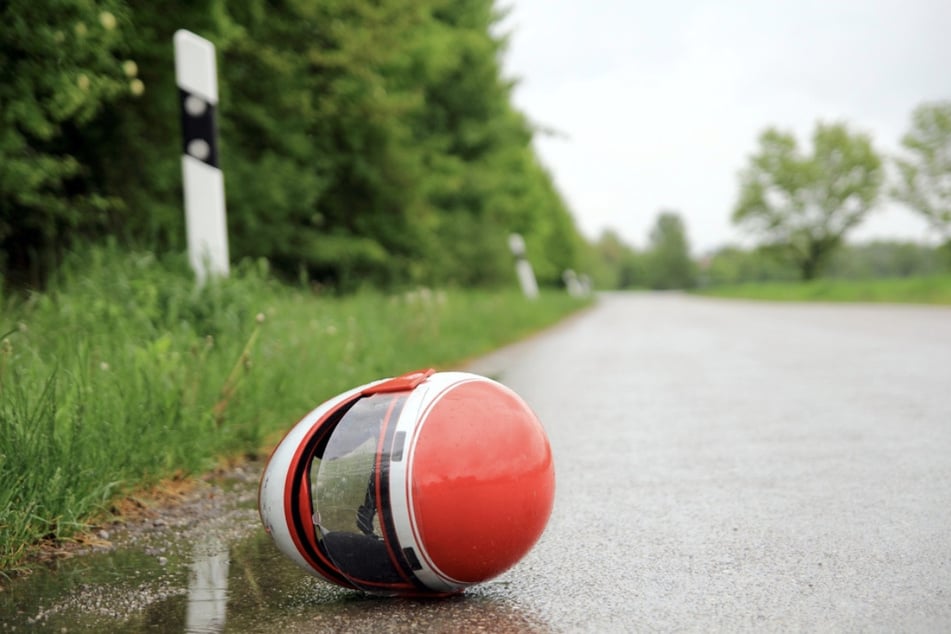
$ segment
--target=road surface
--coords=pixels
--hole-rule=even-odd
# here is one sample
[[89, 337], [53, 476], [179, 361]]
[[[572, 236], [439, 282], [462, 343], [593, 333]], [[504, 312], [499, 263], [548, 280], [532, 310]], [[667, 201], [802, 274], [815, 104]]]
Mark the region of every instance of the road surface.
[[547, 425], [556, 458], [558, 488], [555, 509], [546, 537], [523, 567], [510, 575], [520, 606], [555, 629], [567, 631], [722, 630], [950, 631], [951, 627], [951, 309], [924, 307], [756, 303], [705, 299], [676, 295], [619, 294], [604, 297], [598, 308], [551, 333], [494, 359], [502, 380], [521, 393]]

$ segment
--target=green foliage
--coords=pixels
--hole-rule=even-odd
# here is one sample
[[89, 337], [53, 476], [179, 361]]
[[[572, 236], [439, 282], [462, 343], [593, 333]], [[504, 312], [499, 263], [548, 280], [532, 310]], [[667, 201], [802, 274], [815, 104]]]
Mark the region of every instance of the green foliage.
[[755, 282], [778, 281], [791, 281], [800, 278], [799, 270], [771, 248], [760, 248], [745, 250], [731, 245], [718, 250], [704, 260], [702, 278], [703, 286], [731, 285]]
[[928, 277], [951, 271], [951, 262], [947, 261], [942, 248], [929, 246], [910, 242], [884, 241], [875, 241], [857, 245], [846, 245], [832, 256], [824, 274], [830, 278], [849, 279], [901, 278], [914, 277]]
[[[159, 253], [177, 252], [185, 249], [184, 218], [182, 196], [180, 114], [174, 72], [172, 37], [177, 28], [186, 28], [213, 40], [219, 45], [218, 65], [224, 64], [220, 48], [238, 36], [240, 30], [226, 13], [227, 0], [194, 0], [190, 2], [138, 2], [123, 0], [127, 11], [126, 44], [129, 57], [135, 60], [138, 78], [144, 91], [137, 99], [109, 103], [96, 120], [83, 127], [84, 161], [89, 167], [89, 179], [118, 200], [121, 205], [111, 213], [105, 228], [88, 238], [98, 241], [106, 236]], [[227, 125], [229, 83], [219, 67], [220, 125]], [[221, 162], [228, 163], [232, 150], [227, 137], [222, 135]], [[232, 203], [231, 189], [237, 179], [226, 173], [226, 194]], [[236, 220], [229, 208], [229, 226]], [[276, 112], [274, 117], [283, 117], [286, 113]], [[264, 82], [266, 74], [257, 79]]]
[[759, 236], [763, 243], [782, 251], [799, 269], [803, 279], [815, 278], [848, 232], [861, 222], [877, 202], [884, 177], [882, 163], [867, 134], [850, 132], [844, 124], [817, 124], [812, 138], [812, 154], [802, 154], [793, 135], [770, 129], [765, 130], [759, 138], [759, 149], [750, 159], [749, 166], [740, 173], [740, 195], [733, 214], [733, 221]]
[[84, 129], [94, 124], [107, 103], [134, 103], [133, 94], [138, 91], [133, 62], [123, 58], [129, 15], [122, 1], [60, 0], [56, 2], [36, 2], [32, 0], [10, 0], [0, 4], [0, 254], [0, 269], [39, 277], [47, 272], [60, 244], [75, 235], [92, 234], [104, 227], [109, 214], [121, 204], [111, 193], [100, 186], [85, 159]]
[[898, 182], [891, 192], [894, 197], [925, 217], [934, 229], [947, 241], [951, 241], [951, 101], [921, 104], [913, 113], [910, 128], [900, 141], [907, 157], [894, 159], [898, 170]]
[[680, 216], [674, 212], [666, 211], [659, 214], [650, 232], [648, 250], [640, 252], [625, 243], [614, 230], [605, 230], [591, 249], [593, 255], [588, 258], [593, 264], [588, 268], [594, 272], [595, 285], [600, 288], [616, 289], [647, 288], [659, 290], [692, 288], [697, 280], [696, 266], [691, 257], [685, 226]]
[[[914, 277], [931, 277], [951, 270], [943, 247], [935, 247], [906, 242], [884, 241], [875, 241], [862, 244], [845, 244], [831, 255], [823, 273], [823, 278], [834, 279], [863, 280]], [[768, 248], [746, 250], [735, 247], [724, 247], [705, 259], [703, 265], [703, 286], [727, 286], [754, 283], [795, 281], [800, 277], [797, 269], [787, 260]]]
[[70, 255], [46, 293], [2, 298], [4, 309], [0, 315], [0, 571], [8, 570], [22, 557], [25, 545], [45, 536], [68, 537], [117, 494], [177, 473], [199, 473], [213, 466], [216, 457], [266, 451], [268, 441], [326, 398], [361, 383], [421, 367], [447, 367], [537, 330], [585, 304], [562, 293], [543, 293], [537, 302], [527, 302], [516, 290], [447, 292], [424, 289], [393, 295], [365, 291], [337, 299], [292, 290], [275, 282], [263, 260], [238, 266], [231, 277], [196, 288], [184, 257], [158, 259], [147, 253], [124, 254], [111, 248]]
[[792, 282], [780, 282], [758, 283], [711, 287], [702, 290], [702, 294], [720, 297], [778, 301], [868, 302], [951, 305], [951, 275], [889, 279], [853, 280], [838, 280], [828, 279]]
[[[162, 253], [184, 249], [178, 108], [171, 39], [178, 28], [190, 29], [217, 44], [219, 65], [221, 161], [225, 176], [232, 259], [267, 257], [276, 271], [293, 280], [300, 275], [338, 288], [425, 283], [515, 284], [505, 236], [514, 231], [524, 234], [540, 281], [556, 284], [565, 268], [574, 267], [581, 239], [562, 200], [532, 151], [532, 127], [510, 104], [511, 84], [501, 77], [500, 60], [505, 40], [493, 34], [497, 18], [491, 0], [354, 0], [269, 0], [148, 3], [120, 0], [100, 2], [38, 0], [8, 3], [0, 29], [0, 92], [0, 239], [19, 248], [1, 268], [9, 275], [28, 270], [38, 282], [43, 276], [36, 259], [51, 260], [71, 240], [101, 239], [106, 236]], [[118, 25], [108, 30], [100, 18], [108, 9]], [[37, 37], [31, 25], [51, 25]], [[137, 85], [138, 98], [129, 95], [130, 81]], [[75, 35], [79, 23], [88, 25], [82, 37]]]
[[594, 245], [593, 265], [588, 267], [594, 271], [594, 281], [596, 287], [610, 289], [626, 289], [646, 286], [645, 258], [624, 242], [614, 230], [604, 230], [600, 237]]
[[696, 268], [691, 258], [689, 245], [684, 224], [677, 212], [663, 211], [658, 216], [649, 236], [649, 248], [647, 254], [647, 278], [651, 288], [659, 290], [692, 288], [696, 282]]

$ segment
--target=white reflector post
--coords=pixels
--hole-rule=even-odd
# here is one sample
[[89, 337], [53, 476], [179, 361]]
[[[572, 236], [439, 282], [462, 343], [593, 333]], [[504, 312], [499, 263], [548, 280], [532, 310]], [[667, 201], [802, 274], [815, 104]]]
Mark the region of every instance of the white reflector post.
[[216, 113], [218, 100], [215, 48], [211, 42], [186, 30], [178, 30], [174, 36], [176, 80], [179, 90], [182, 127], [182, 167], [187, 239], [190, 263], [200, 285], [210, 275], [228, 276], [229, 260], [223, 175], [218, 164]]
[[568, 294], [573, 297], [581, 297], [586, 294], [581, 281], [579, 277], [573, 269], [566, 269], [563, 274], [563, 278]]
[[531, 265], [526, 256], [526, 246], [523, 238], [520, 234], [514, 233], [509, 236], [509, 247], [516, 259], [516, 272], [524, 295], [530, 299], [534, 299], [538, 297], [539, 292], [536, 279]]

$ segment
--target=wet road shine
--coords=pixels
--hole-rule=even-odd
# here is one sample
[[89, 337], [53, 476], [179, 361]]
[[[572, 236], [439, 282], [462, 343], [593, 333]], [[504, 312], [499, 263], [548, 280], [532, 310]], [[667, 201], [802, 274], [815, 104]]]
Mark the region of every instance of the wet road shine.
[[[511, 571], [454, 599], [422, 602], [371, 598], [312, 580], [278, 554], [257, 526], [251, 504], [233, 511], [224, 528], [201, 527], [163, 555], [161, 565], [140, 552], [83, 558], [86, 575], [62, 570], [57, 579], [79, 577], [54, 596], [38, 599], [21, 583], [0, 594], [1, 632], [33, 626], [52, 630], [445, 632], [786, 631], [951, 631], [951, 309], [929, 307], [760, 303], [703, 299], [674, 294], [608, 294], [593, 309], [540, 336], [486, 357], [466, 369], [492, 376], [514, 389], [532, 406], [546, 427], [555, 457], [556, 495], [551, 521], [535, 549]], [[129, 599], [148, 591], [159, 596], [155, 601]], [[90, 570], [113, 571], [101, 580]]]
[[[505, 366], [504, 379], [531, 404], [548, 427], [556, 460], [558, 491], [548, 536], [525, 569], [511, 577], [525, 589], [524, 601], [551, 626], [565, 631], [724, 630], [948, 631], [951, 626], [951, 310], [941, 308], [753, 303], [663, 295], [606, 296], [597, 310], [517, 352]], [[540, 591], [554, 582], [559, 591]]]

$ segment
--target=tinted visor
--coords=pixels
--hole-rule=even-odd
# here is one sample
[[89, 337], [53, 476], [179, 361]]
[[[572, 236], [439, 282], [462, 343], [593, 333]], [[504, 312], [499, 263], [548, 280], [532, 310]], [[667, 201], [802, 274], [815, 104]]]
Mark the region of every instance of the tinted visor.
[[402, 437], [394, 443], [396, 421], [408, 396], [408, 392], [374, 394], [358, 399], [335, 425], [322, 452], [314, 457], [311, 467], [311, 490], [317, 540], [342, 575], [358, 588], [376, 592], [390, 588], [396, 589], [415, 588], [417, 584], [396, 539], [389, 504], [389, 464], [393, 453], [402, 451]]

